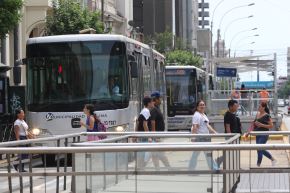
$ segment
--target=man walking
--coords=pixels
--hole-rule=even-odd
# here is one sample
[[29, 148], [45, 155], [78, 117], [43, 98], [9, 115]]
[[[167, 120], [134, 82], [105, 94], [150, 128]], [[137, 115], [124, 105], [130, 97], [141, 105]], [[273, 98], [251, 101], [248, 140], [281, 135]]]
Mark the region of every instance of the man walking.
[[237, 100], [230, 100], [228, 103], [228, 111], [225, 113], [224, 118], [224, 123], [225, 133], [242, 133], [241, 130], [241, 125], [239, 117], [237, 117], [236, 113], [239, 107], [239, 104]]
[[[138, 118], [136, 125], [136, 129], [135, 130], [139, 132], [149, 132], [152, 130], [151, 123], [151, 119], [150, 108], [151, 110], [154, 106], [154, 104], [152, 98], [148, 97], [144, 97], [143, 99], [143, 103], [144, 107], [141, 111]], [[137, 158], [137, 166], [138, 168], [142, 168], [146, 166], [145, 153], [146, 152], [139, 152]], [[151, 138], [148, 139], [148, 138], [143, 137], [138, 140], [142, 143], [146, 143], [149, 141], [151, 141]]]
[[[239, 118], [236, 114], [237, 111], [239, 107], [239, 104], [237, 100], [229, 100], [228, 105], [228, 111], [225, 113], [224, 118], [224, 125], [225, 133], [242, 133], [241, 130], [241, 123]], [[223, 160], [223, 156], [221, 156], [217, 158], [216, 161], [219, 167]]]
[[[151, 94], [151, 98], [152, 98], [154, 103], [154, 107], [150, 110], [151, 118], [151, 127], [153, 132], [163, 132], [165, 131], [165, 127], [164, 118], [162, 113], [160, 109], [161, 102], [160, 93], [156, 91]], [[171, 168], [167, 157], [166, 158], [165, 152], [156, 152], [152, 154], [152, 160], [154, 165], [157, 170], [159, 170], [159, 159], [164, 165], [164, 166], [168, 168], [169, 169]], [[155, 138], [154, 142], [159, 142], [162, 140], [159, 138]]]

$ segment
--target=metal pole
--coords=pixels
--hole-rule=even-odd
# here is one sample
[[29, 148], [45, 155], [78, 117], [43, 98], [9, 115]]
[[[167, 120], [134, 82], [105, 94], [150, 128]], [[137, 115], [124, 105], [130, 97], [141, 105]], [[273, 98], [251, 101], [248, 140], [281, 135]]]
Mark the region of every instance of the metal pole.
[[156, 12], [155, 5], [155, 1], [153, 1], [153, 6], [152, 4], [153, 8], [152, 6], [153, 10], [153, 25], [152, 23], [153, 27], [153, 34], [157, 33], [156, 32]]
[[205, 27], [204, 22], [205, 24], [204, 20], [205, 16], [204, 18], [204, 2], [205, 4], [204, 0], [201, 1], [201, 7], [202, 5], [201, 9], [202, 17], [201, 24], [202, 22], [202, 29], [206, 28]]
[[[56, 179], [56, 193], [59, 193], [59, 185], [60, 179], [59, 181], [59, 176], [57, 176]], [[57, 156], [57, 172], [61, 171], [59, 170], [60, 164], [60, 154], [55, 155]], [[60, 140], [57, 140], [57, 147], [60, 147]]]
[[[67, 172], [67, 165], [68, 159], [68, 155], [66, 152], [65, 156], [64, 165], [64, 172]], [[65, 178], [68, 176], [64, 175], [64, 179], [63, 190], [66, 190], [66, 183], [67, 179]], [[65, 138], [65, 147], [68, 147], [68, 138]]]
[[[32, 154], [29, 154], [29, 173], [32, 173], [32, 164], [33, 158]], [[31, 176], [29, 177], [30, 185], [30, 193], [33, 193], [33, 177]]]
[[[7, 170], [9, 175], [11, 172], [11, 159], [10, 158], [11, 154], [6, 154], [7, 160], [8, 165], [7, 163]], [[12, 180], [11, 176], [8, 176], [8, 181], [9, 193], [12, 193], [13, 192], [12, 187]]]
[[104, 0], [101, 0], [101, 19], [104, 24]]
[[220, 50], [219, 45], [220, 33], [220, 29], [218, 29], [217, 32], [217, 57], [219, 57], [219, 48]]
[[172, 49], [174, 49], [175, 45], [176, 28], [176, 23], [175, 16], [176, 18], [175, 7], [175, 0], [172, 0]]
[[277, 90], [277, 55], [278, 54], [274, 53], [274, 59], [273, 63], [274, 67], [274, 96], [273, 94], [274, 98], [274, 111], [276, 119], [277, 121], [278, 119], [278, 108], [277, 99], [278, 101], [277, 97], [278, 93], [277, 92], [278, 88]]
[[4, 64], [6, 64], [7, 63], [6, 58], [6, 40], [7, 39], [3, 38], [1, 40], [1, 51], [0, 49], [1, 55], [1, 61], [0, 62]]
[[213, 30], [212, 32], [213, 28], [213, 21], [211, 21], [211, 28], [210, 26], [211, 30], [210, 31], [211, 35], [211, 39], [210, 52], [211, 55], [210, 55], [212, 59], [213, 53]]
[[14, 29], [14, 61], [18, 60], [19, 58], [19, 26], [17, 25]]
[[261, 81], [260, 80], [259, 75], [259, 59], [258, 57], [257, 66], [257, 82]]

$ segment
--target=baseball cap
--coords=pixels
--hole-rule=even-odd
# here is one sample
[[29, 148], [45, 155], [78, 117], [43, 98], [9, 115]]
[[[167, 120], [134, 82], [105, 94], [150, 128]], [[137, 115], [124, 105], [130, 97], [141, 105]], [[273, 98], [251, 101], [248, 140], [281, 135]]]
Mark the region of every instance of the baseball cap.
[[154, 98], [160, 98], [161, 95], [160, 94], [158, 91], [154, 91], [153, 93], [152, 91], [151, 97]]

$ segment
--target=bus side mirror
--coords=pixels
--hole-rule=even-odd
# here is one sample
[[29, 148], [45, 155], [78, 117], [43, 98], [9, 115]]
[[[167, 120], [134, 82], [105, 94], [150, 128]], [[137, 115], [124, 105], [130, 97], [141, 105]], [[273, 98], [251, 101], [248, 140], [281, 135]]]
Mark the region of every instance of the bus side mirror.
[[138, 73], [137, 62], [133, 61], [130, 61], [131, 77], [134, 78], [138, 78]]

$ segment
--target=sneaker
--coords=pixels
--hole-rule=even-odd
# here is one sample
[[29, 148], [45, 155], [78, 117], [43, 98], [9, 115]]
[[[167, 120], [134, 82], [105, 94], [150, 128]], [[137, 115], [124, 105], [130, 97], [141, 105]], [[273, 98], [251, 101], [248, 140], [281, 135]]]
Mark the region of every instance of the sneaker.
[[276, 158], [275, 160], [274, 158], [272, 161], [272, 166], [276, 166], [277, 162]]

